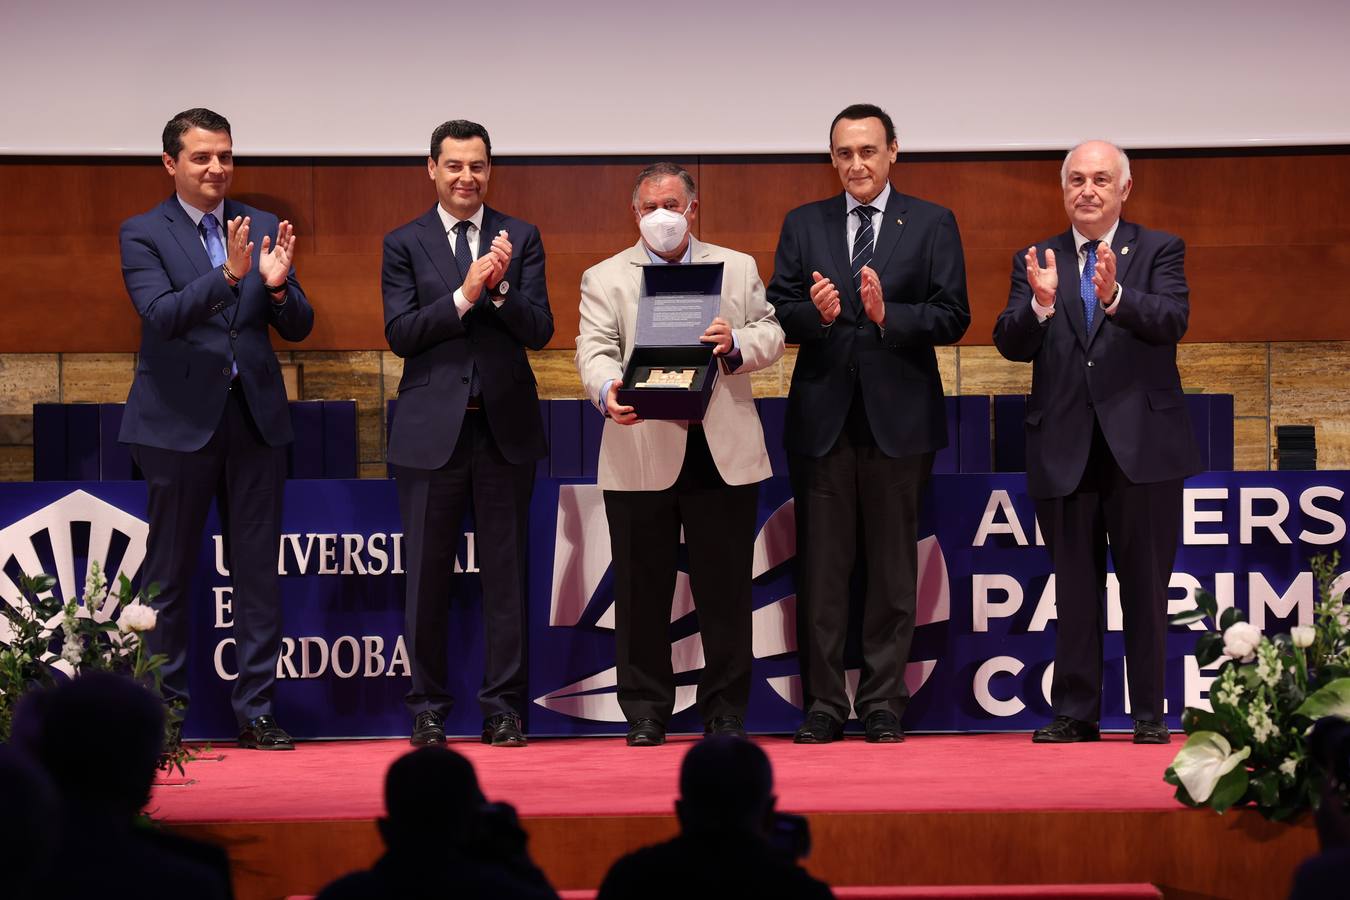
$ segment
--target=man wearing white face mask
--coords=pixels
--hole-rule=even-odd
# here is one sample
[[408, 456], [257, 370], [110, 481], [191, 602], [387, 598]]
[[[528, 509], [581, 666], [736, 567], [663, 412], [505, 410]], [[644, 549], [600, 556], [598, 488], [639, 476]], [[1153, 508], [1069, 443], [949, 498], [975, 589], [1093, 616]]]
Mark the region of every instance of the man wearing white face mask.
[[[775, 362], [782, 355], [784, 338], [751, 256], [697, 241], [688, 231], [698, 209], [694, 180], [684, 168], [672, 163], [656, 163], [638, 174], [631, 205], [642, 237], [638, 243], [583, 273], [576, 363], [588, 396], [605, 415], [597, 478], [604, 493], [613, 557], [618, 698], [629, 724], [627, 742], [631, 747], [663, 744], [676, 693], [668, 630], [682, 527], [688, 552], [690, 586], [699, 617], [705, 661], [696, 702], [708, 733], [745, 736], [743, 716], [749, 698], [751, 657], [751, 578], [758, 484], [772, 472], [748, 374]], [[642, 420], [616, 398], [625, 364], [633, 349], [643, 265], [722, 262], [723, 268], [721, 311], [700, 339], [713, 345], [722, 370], [702, 422]]]

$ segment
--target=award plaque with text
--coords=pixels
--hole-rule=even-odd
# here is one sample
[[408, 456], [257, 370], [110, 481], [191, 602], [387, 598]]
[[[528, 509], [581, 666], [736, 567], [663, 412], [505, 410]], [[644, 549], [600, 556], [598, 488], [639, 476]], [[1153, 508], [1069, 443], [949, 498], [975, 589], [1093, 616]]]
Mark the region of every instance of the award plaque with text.
[[632, 405], [640, 418], [701, 421], [709, 403], [719, 369], [712, 345], [699, 341], [721, 308], [722, 262], [643, 266], [634, 347], [628, 360], [617, 397], [619, 404]]

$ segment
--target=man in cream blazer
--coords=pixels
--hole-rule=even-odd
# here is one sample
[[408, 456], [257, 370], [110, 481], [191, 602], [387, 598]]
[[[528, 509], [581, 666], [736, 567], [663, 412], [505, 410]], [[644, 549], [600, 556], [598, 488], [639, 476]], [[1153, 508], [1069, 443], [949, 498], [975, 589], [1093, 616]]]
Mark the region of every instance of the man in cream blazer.
[[[708, 733], [744, 735], [743, 715], [749, 698], [751, 673], [751, 580], [758, 483], [772, 474], [748, 374], [774, 363], [783, 353], [784, 339], [751, 256], [695, 240], [688, 232], [698, 207], [694, 180], [684, 168], [671, 163], [657, 163], [639, 172], [631, 204], [642, 236], [639, 243], [585, 271], [582, 280], [576, 363], [587, 394], [605, 415], [597, 483], [603, 488], [613, 556], [618, 699], [630, 726], [626, 741], [631, 747], [663, 744], [676, 693], [670, 653], [669, 623], [682, 527], [687, 550], [690, 583], [699, 618], [705, 662], [696, 702]], [[701, 339], [713, 345], [721, 371], [702, 422], [643, 420], [616, 399], [625, 364], [633, 349], [643, 265], [723, 262], [721, 311]]]

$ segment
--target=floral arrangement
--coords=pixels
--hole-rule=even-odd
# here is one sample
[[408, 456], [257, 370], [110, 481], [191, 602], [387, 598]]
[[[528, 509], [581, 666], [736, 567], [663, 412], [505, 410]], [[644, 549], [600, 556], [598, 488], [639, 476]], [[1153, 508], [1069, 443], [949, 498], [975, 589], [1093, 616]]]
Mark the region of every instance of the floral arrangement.
[[[98, 670], [128, 675], [162, 696], [160, 669], [167, 657], [146, 652], [143, 635], [156, 627], [157, 614], [149, 604], [159, 591], [153, 584], [140, 595], [134, 595], [129, 578], [120, 575], [116, 590], [110, 590], [100, 565], [95, 560], [90, 567], [81, 597], [63, 602], [52, 593], [57, 580], [52, 575], [20, 576], [18, 581], [23, 603], [14, 606], [0, 599], [0, 741], [8, 740], [15, 706], [27, 691], [53, 686], [60, 679], [76, 677], [83, 672]], [[190, 756], [181, 746], [181, 710], [170, 705], [166, 710], [165, 748], [160, 761], [160, 769], [179, 768]]]
[[1202, 668], [1223, 660], [1210, 691], [1211, 711], [1187, 707], [1181, 722], [1188, 738], [1163, 777], [1176, 788], [1177, 800], [1191, 806], [1208, 806], [1221, 813], [1236, 805], [1254, 804], [1268, 819], [1286, 821], [1317, 805], [1321, 794], [1321, 773], [1308, 748], [1308, 734], [1313, 723], [1327, 715], [1350, 719], [1350, 612], [1342, 594], [1332, 595], [1340, 554], [1316, 557], [1311, 561], [1318, 597], [1313, 624], [1293, 626], [1289, 633], [1266, 637], [1234, 607], [1219, 611], [1213, 594], [1199, 593], [1196, 608], [1172, 617], [1172, 624], [1187, 624], [1209, 618], [1219, 627], [1198, 637], [1195, 656]]

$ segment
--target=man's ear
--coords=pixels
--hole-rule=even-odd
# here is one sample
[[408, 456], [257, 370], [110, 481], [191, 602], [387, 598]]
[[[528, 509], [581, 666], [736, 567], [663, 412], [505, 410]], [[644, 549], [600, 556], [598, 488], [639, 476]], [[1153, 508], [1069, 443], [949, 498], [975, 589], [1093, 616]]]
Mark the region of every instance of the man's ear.
[[162, 162], [167, 172], [172, 176], [175, 174], [176, 166], [176, 160], [167, 153], [162, 153]]

